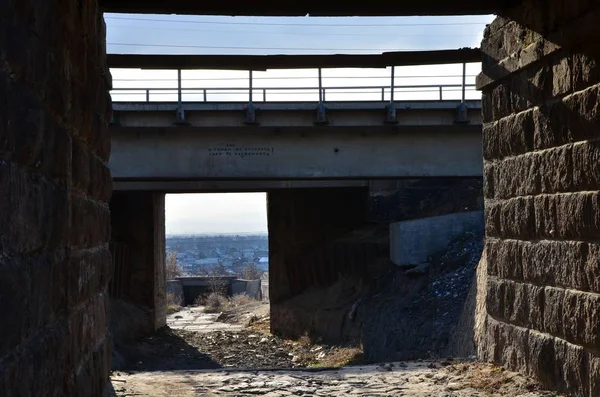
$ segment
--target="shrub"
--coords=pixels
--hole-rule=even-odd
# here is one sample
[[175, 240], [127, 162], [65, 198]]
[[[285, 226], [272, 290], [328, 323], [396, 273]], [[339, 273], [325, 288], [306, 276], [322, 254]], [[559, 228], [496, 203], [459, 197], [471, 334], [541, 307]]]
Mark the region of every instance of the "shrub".
[[204, 309], [204, 313], [213, 313], [218, 312], [227, 305], [227, 298], [221, 294], [213, 292], [207, 296]]

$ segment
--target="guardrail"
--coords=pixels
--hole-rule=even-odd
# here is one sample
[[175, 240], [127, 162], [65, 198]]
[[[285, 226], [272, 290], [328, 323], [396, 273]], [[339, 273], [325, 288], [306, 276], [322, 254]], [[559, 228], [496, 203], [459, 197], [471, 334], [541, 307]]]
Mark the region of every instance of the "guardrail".
[[[458, 119], [466, 119], [466, 108], [465, 103], [467, 91], [475, 92], [475, 84], [466, 84], [466, 63], [462, 63], [462, 74], [455, 77], [462, 77], [462, 83], [455, 84], [395, 85], [395, 67], [392, 66], [388, 85], [323, 86], [322, 68], [318, 68], [318, 85], [309, 87], [302, 86], [272, 87], [258, 87], [254, 86], [253, 70], [248, 71], [248, 87], [201, 87], [183, 88], [181, 70], [177, 70], [177, 88], [148, 88], [130, 87], [116, 88], [111, 91], [114, 102], [134, 102], [129, 99], [122, 100], [122, 96], [129, 97], [134, 96], [144, 98], [135, 102], [153, 102], [157, 96], [169, 96], [177, 98], [178, 108], [178, 119], [185, 122], [185, 117], [182, 103], [190, 101], [199, 102], [224, 102], [214, 99], [215, 95], [244, 96], [241, 100], [228, 100], [228, 102], [248, 102], [246, 119], [251, 123], [255, 121], [254, 110], [254, 103], [265, 102], [277, 95], [310, 95], [318, 97], [317, 120], [325, 122], [325, 103], [328, 97], [337, 94], [359, 94], [363, 96], [360, 100], [365, 101], [364, 95], [377, 96], [374, 100], [387, 103], [388, 117], [390, 121], [396, 120], [396, 106], [394, 105], [397, 95], [401, 93], [434, 93], [439, 101], [445, 101], [444, 93], [460, 92], [461, 104], [458, 112], [465, 114]], [[365, 80], [382, 77], [364, 77]], [[343, 101], [352, 100], [346, 96]]]

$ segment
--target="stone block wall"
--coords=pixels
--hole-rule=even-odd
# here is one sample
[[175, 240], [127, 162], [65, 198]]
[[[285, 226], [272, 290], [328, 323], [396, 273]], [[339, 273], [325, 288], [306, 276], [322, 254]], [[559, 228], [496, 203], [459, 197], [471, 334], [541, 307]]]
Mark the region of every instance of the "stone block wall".
[[576, 396], [600, 396], [600, 206], [600, 1], [526, 0], [519, 6], [506, 12], [486, 29], [482, 48], [486, 54], [483, 72], [477, 80], [483, 92], [483, 127], [485, 219], [487, 263], [487, 322], [479, 350], [482, 358], [495, 361], [539, 379], [548, 387]]
[[0, 332], [0, 395], [60, 396], [67, 395], [98, 396], [102, 394], [108, 380], [109, 364], [109, 341], [107, 335], [108, 300], [107, 283], [110, 277], [111, 258], [108, 244], [110, 233], [109, 197], [113, 186], [107, 165], [110, 143], [107, 121], [110, 117], [110, 100], [108, 92], [111, 81], [105, 58], [105, 26], [96, 1], [6, 0], [0, 3], [0, 303], [2, 310]]

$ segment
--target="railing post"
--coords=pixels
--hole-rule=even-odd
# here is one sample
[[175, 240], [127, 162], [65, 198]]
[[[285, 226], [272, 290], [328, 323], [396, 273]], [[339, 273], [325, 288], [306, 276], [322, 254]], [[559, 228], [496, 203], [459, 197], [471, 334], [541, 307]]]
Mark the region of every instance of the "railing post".
[[326, 109], [324, 105], [325, 97], [325, 90], [322, 84], [322, 69], [318, 67], [318, 82], [319, 100], [316, 117], [315, 124], [323, 124], [327, 123]]
[[205, 89], [203, 89], [203, 98], [204, 102], [207, 102], [207, 90]]
[[187, 124], [182, 104], [182, 76], [181, 69], [177, 70], [178, 77], [177, 82], [178, 80], [178, 105], [176, 119], [176, 124], [185, 125]]
[[463, 63], [463, 67], [462, 84], [462, 103], [465, 103], [466, 97], [466, 63]]
[[443, 99], [443, 86], [440, 85], [439, 88], [439, 100], [442, 101]]
[[468, 110], [466, 104], [466, 63], [463, 63], [462, 87], [462, 93], [461, 102], [457, 110], [457, 114], [455, 122], [458, 123], [469, 123], [468, 116]]
[[150, 102], [150, 91], [148, 88], [146, 91], [146, 102]]
[[253, 100], [253, 71], [249, 69], [249, 101], [248, 106], [246, 110], [246, 114], [245, 123], [248, 124], [256, 124], [255, 109], [254, 111]]
[[266, 102], [266, 89], [263, 89], [263, 102]]
[[395, 74], [395, 66], [391, 66], [391, 82], [390, 87], [391, 91], [390, 96], [390, 103], [388, 104], [386, 122], [389, 123], [396, 123], [397, 121], [396, 116], [396, 112], [394, 100]]
[[381, 101], [384, 102], [385, 100], [385, 87], [382, 87], [381, 90]]

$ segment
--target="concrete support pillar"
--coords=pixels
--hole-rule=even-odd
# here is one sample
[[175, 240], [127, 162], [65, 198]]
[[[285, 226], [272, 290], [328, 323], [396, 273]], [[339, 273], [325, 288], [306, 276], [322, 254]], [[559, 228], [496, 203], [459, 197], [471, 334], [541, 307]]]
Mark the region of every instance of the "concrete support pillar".
[[[296, 338], [306, 332], [331, 341], [339, 340], [344, 315], [330, 316], [316, 310], [322, 306], [312, 308], [315, 299], [303, 299], [300, 305], [295, 298], [310, 291], [320, 291], [345, 278], [349, 284], [355, 283], [356, 288], [351, 288], [356, 294], [360, 293], [360, 281], [369, 279], [378, 268], [378, 259], [383, 258], [383, 263], [388, 264], [389, 248], [386, 227], [382, 238], [377, 237], [366, 221], [368, 192], [363, 188], [324, 188], [319, 189], [286, 189], [268, 193], [268, 215], [270, 252], [269, 269], [269, 278], [271, 309], [271, 329], [273, 333]], [[356, 299], [352, 293], [339, 299]]]
[[164, 326], [166, 322], [165, 265], [165, 197], [164, 193], [140, 192], [115, 192], [110, 204], [111, 213], [112, 235], [111, 243], [114, 256], [114, 277], [113, 284], [118, 282], [120, 287], [113, 298], [121, 298], [148, 309], [149, 316], [142, 328], [144, 333], [150, 333]]

